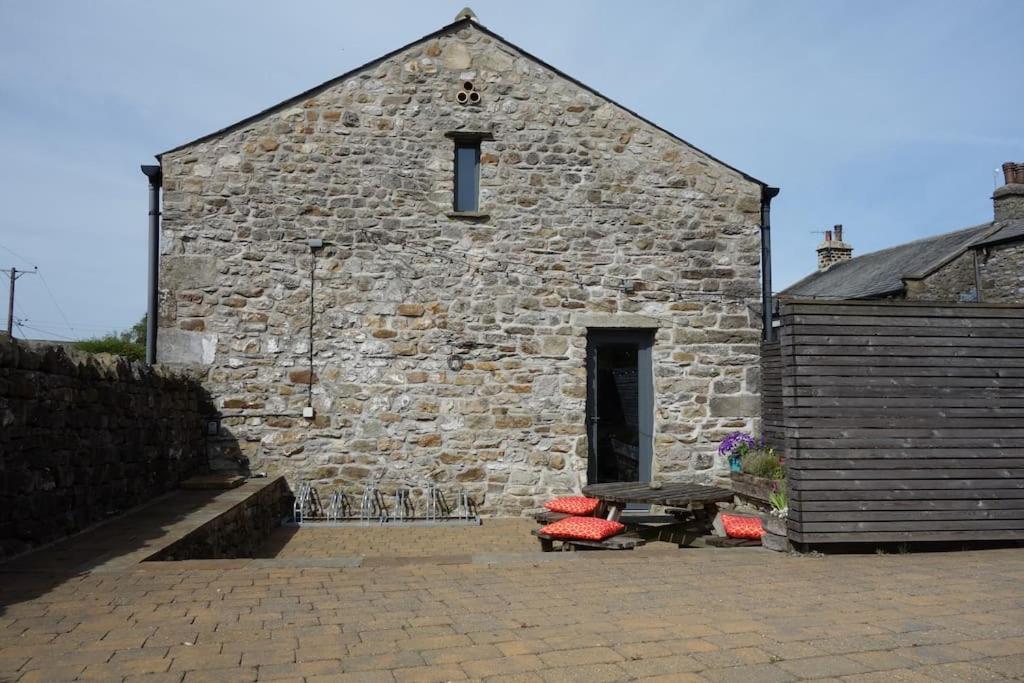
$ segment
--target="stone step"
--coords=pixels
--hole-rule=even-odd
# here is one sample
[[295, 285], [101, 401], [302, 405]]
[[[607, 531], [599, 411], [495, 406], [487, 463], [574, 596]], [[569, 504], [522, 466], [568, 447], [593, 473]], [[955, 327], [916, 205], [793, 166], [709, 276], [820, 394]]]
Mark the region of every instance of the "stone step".
[[232, 489], [240, 486], [246, 481], [246, 477], [231, 473], [215, 473], [195, 476], [181, 482], [180, 488], [188, 490], [223, 490]]

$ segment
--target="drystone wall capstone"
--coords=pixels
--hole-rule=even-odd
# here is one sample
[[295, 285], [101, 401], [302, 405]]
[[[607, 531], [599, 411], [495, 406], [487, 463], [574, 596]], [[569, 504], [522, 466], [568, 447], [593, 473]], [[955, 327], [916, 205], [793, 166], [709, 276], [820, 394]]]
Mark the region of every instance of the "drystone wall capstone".
[[968, 250], [927, 276], [919, 280], [907, 280], [906, 300], [913, 300], [969, 303], [977, 301], [977, 294], [974, 251]]
[[155, 496], [176, 488], [181, 479], [206, 468], [202, 418], [204, 408], [202, 388], [188, 377], [110, 356], [79, 353], [60, 347], [29, 345], [0, 334], [0, 559], [75, 532], [116, 513], [151, 500]]
[[[723, 434], [736, 429], [757, 430], [759, 406], [759, 184], [482, 31], [466, 26], [409, 48], [268, 114], [162, 156], [164, 186], [159, 358], [200, 368], [222, 415], [223, 437], [238, 452], [214, 462], [233, 467], [235, 457], [256, 471], [358, 492], [364, 481], [380, 478], [382, 487], [437, 485], [470, 490], [484, 514], [522, 514], [551, 496], [580, 490], [587, 472], [585, 349], [588, 329], [607, 327], [655, 329], [655, 478], [711, 482], [726, 471], [715, 450]], [[447, 132], [489, 133], [481, 148], [480, 213], [452, 215], [454, 142]], [[459, 105], [455, 97], [468, 81], [481, 96], [479, 105]], [[324, 247], [311, 255], [310, 238], [323, 239]], [[316, 417], [302, 418], [308, 400]]]

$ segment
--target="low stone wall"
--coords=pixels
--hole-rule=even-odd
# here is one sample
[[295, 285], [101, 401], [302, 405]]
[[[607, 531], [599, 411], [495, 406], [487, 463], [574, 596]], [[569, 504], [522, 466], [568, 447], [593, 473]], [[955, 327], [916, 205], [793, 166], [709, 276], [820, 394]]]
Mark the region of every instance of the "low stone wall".
[[176, 488], [181, 480], [206, 468], [202, 416], [207, 412], [205, 395], [199, 385], [183, 375], [103, 354], [85, 354], [62, 347], [22, 343], [0, 334], [0, 559], [62, 537]]
[[268, 540], [272, 532], [291, 511], [293, 496], [283, 476], [277, 478], [244, 500], [176, 542], [150, 557], [146, 561], [158, 561], [255, 557], [256, 553]]

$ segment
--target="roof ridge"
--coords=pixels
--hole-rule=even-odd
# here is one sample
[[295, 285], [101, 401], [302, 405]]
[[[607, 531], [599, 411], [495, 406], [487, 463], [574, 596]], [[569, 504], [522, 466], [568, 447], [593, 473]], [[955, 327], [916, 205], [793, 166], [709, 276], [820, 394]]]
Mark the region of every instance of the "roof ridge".
[[856, 256], [844, 263], [860, 258], [883, 253], [920, 243], [927, 242], [954, 235], [991, 226], [992, 222], [990, 222], [937, 234], [919, 238]]
[[175, 152], [235, 130], [299, 101], [319, 93], [363, 70], [387, 60], [414, 46], [465, 26], [470, 26], [516, 50], [522, 55], [570, 82], [617, 107], [623, 111], [713, 161], [737, 173], [744, 178], [767, 189], [768, 184], [716, 157], [599, 91], [552, 65], [483, 25], [475, 18], [466, 17], [457, 20], [385, 54], [249, 116], [212, 132], [155, 155], [158, 160], [164, 155]]

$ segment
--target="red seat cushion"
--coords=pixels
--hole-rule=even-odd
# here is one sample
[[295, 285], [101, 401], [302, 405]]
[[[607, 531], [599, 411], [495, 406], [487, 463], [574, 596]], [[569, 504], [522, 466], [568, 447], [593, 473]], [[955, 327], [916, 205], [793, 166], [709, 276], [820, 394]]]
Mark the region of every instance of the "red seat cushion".
[[726, 535], [731, 538], [758, 540], [762, 538], [763, 534], [763, 527], [760, 519], [756, 517], [747, 517], [736, 515], [722, 514], [721, 519]]
[[589, 516], [593, 515], [600, 503], [599, 499], [576, 496], [571, 496], [567, 497], [561, 497], [545, 503], [544, 507], [553, 512], [561, 513], [579, 516]]
[[577, 540], [600, 541], [620, 533], [626, 528], [620, 522], [594, 517], [567, 517], [541, 528], [538, 532], [557, 539], [568, 540]]

